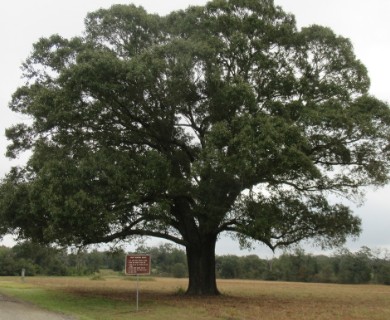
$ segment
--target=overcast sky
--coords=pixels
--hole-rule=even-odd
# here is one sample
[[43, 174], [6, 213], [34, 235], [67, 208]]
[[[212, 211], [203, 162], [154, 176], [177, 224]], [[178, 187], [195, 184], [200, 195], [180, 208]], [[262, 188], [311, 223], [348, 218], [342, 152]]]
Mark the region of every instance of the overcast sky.
[[[0, 37], [1, 41], [0, 62], [0, 177], [4, 176], [11, 166], [17, 164], [17, 161], [10, 161], [4, 156], [7, 143], [4, 134], [4, 129], [24, 119], [19, 115], [12, 114], [7, 107], [12, 94], [18, 86], [22, 84], [20, 66], [31, 51], [32, 44], [42, 37], [57, 33], [65, 37], [80, 35], [83, 30], [83, 21], [87, 13], [102, 7], [107, 8], [117, 3], [142, 5], [148, 12], [164, 15], [173, 10], [184, 9], [191, 5], [202, 5], [207, 2], [203, 0], [145, 0], [141, 1], [105, 0], [1, 0], [0, 5]], [[390, 87], [389, 83], [390, 67], [390, 0], [275, 0], [276, 4], [282, 6], [284, 10], [294, 14], [299, 27], [314, 24], [329, 26], [337, 33], [351, 39], [357, 56], [367, 66], [371, 80], [371, 94], [390, 103]], [[352, 251], [364, 245], [373, 248], [390, 248], [390, 186], [382, 189], [368, 191], [364, 205], [353, 210], [363, 221], [363, 232], [358, 241], [346, 244]], [[244, 254], [235, 242], [225, 239], [218, 241], [217, 254]], [[250, 253], [269, 255], [270, 251], [260, 246]], [[4, 244], [12, 244], [7, 237]]]

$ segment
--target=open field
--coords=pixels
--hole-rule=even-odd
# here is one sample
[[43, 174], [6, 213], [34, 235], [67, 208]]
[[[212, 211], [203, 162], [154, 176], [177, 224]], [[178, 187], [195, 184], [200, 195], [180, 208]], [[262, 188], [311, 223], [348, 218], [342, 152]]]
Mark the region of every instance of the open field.
[[102, 280], [93, 280], [89, 278], [67, 277], [30, 277], [23, 284], [20, 278], [0, 277], [0, 292], [32, 302], [47, 309], [62, 312], [80, 319], [141, 319], [145, 320], [156, 319], [162, 320], [166, 319], [183, 320], [195, 319], [204, 320], [220, 319], [227, 320], [246, 319], [278, 320], [307, 319], [326, 320], [333, 319], [378, 319], [385, 320], [390, 319], [390, 286], [368, 285], [342, 285], [230, 280], [221, 280], [217, 283], [223, 295], [219, 297], [196, 298], [183, 296], [182, 293], [186, 287], [187, 280], [160, 278], [152, 278], [148, 281], [140, 281], [140, 310], [135, 312], [136, 282], [119, 277], [107, 277]]

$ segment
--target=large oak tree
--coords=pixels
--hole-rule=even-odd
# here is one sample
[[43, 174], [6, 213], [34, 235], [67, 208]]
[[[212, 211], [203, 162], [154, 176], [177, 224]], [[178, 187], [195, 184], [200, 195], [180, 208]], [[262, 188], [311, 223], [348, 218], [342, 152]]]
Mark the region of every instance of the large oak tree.
[[3, 179], [0, 190], [1, 233], [16, 232], [20, 237], [62, 244], [82, 245], [120, 240], [129, 241], [136, 236], [152, 236], [170, 240], [186, 248], [189, 271], [188, 294], [218, 294], [215, 277], [215, 245], [220, 233], [231, 232], [243, 243], [253, 240], [262, 242], [273, 250], [307, 239], [325, 246], [337, 245], [360, 233], [360, 221], [347, 206], [328, 200], [331, 194], [355, 198], [366, 185], [385, 185], [389, 177], [390, 112], [387, 104], [368, 94], [369, 82], [366, 69], [355, 56], [349, 40], [335, 34], [328, 28], [315, 25], [298, 30], [293, 16], [274, 5], [272, 0], [215, 0], [202, 7], [192, 7], [163, 17], [152, 15], [133, 5], [117, 5], [91, 13], [86, 17], [84, 35], [67, 40], [58, 35], [39, 40], [24, 65], [26, 84], [15, 91], [10, 106], [13, 111], [29, 116], [31, 120], [8, 129], [6, 133], [11, 142], [7, 155], [14, 158], [20, 151], [31, 150], [31, 157], [24, 168], [15, 168]]

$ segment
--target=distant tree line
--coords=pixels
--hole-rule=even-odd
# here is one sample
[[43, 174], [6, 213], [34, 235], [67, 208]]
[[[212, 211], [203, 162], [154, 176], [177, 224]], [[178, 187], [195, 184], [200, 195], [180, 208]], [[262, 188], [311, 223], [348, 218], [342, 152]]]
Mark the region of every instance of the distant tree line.
[[[331, 256], [306, 254], [301, 248], [291, 252], [286, 252], [279, 256], [268, 260], [260, 258], [256, 255], [239, 256], [233, 255], [217, 256], [216, 261], [217, 277], [225, 279], [247, 279], [285, 281], [312, 282], [356, 284], [370, 283], [390, 285], [390, 253], [385, 250], [374, 250], [363, 246], [358, 252], [352, 252], [344, 248], [339, 250]], [[60, 249], [42, 246], [32, 243], [26, 242], [16, 245], [12, 248], [0, 247], [0, 276], [13, 276], [20, 275], [22, 269], [25, 269], [26, 275], [56, 275], [60, 276], [71, 275], [90, 275], [98, 272], [103, 269], [111, 269], [123, 275], [125, 251], [122, 249], [102, 251], [94, 250], [78, 250]], [[188, 276], [185, 252], [170, 244], [163, 244], [157, 247], [150, 247], [140, 246], [135, 252], [140, 253], [146, 253], [152, 255], [152, 275], [159, 276], [183, 278]]]
[[354, 253], [345, 248], [338, 251], [331, 256], [306, 254], [303, 250], [299, 249], [292, 252], [288, 252], [284, 253], [278, 257], [270, 260], [264, 260], [255, 255], [240, 257], [232, 255], [223, 256], [219, 256], [217, 260], [217, 272], [220, 278], [253, 279], [285, 281], [308, 282], [337, 283], [354, 284], [373, 283], [390, 285], [390, 254], [383, 250], [372, 250], [366, 247], [362, 247], [359, 251]]
[[100, 252], [96, 250], [89, 251], [85, 250], [73, 250], [66, 248], [54, 248], [28, 242], [23, 243], [18, 244], [11, 248], [0, 246], [0, 276], [13, 276], [20, 275], [22, 269], [25, 269], [25, 274], [29, 276], [39, 275], [74, 276], [90, 275], [97, 272], [101, 269], [112, 269], [118, 271], [123, 269], [124, 265], [124, 250], [108, 251]]

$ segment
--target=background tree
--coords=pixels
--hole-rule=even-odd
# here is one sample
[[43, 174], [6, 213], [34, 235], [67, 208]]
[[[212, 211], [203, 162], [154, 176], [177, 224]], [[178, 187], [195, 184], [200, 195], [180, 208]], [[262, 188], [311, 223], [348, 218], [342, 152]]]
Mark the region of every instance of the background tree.
[[318, 271], [317, 259], [312, 256], [305, 253], [303, 249], [297, 248], [291, 253], [284, 252], [275, 262], [273, 266], [275, 271], [279, 276], [281, 280], [286, 281], [311, 282]]
[[368, 283], [371, 279], [373, 271], [372, 264], [372, 258], [370, 251], [367, 247], [363, 247], [361, 250], [355, 253], [351, 253], [348, 249], [343, 249], [336, 255], [335, 259], [336, 275], [339, 282], [344, 283], [350, 283], [354, 284], [361, 283]]
[[188, 294], [218, 294], [215, 277], [215, 244], [221, 232], [234, 232], [243, 245], [253, 240], [262, 242], [273, 250], [310, 238], [320, 245], [337, 245], [360, 233], [360, 221], [346, 205], [330, 203], [327, 199], [332, 194], [358, 198], [361, 186], [387, 184], [389, 172], [390, 111], [387, 105], [368, 94], [369, 80], [366, 69], [355, 56], [350, 41], [321, 26], [313, 26], [297, 30], [293, 16], [274, 6], [273, 0], [215, 0], [202, 7], [194, 7], [162, 17], [148, 14], [140, 7], [119, 5], [89, 13], [84, 36], [66, 40], [58, 35], [39, 40], [24, 65], [26, 84], [15, 91], [10, 106], [12, 110], [31, 117], [32, 122], [16, 125], [6, 131], [11, 142], [7, 155], [13, 157], [23, 150], [33, 150], [25, 168], [12, 170], [2, 183], [0, 193], [1, 232], [17, 232], [21, 238], [34, 238], [42, 241], [78, 245], [119, 240], [129, 241], [136, 236], [153, 236], [169, 240], [186, 247], [189, 277]]
[[390, 251], [387, 249], [379, 250], [381, 249], [378, 249], [374, 250], [370, 250], [371, 255], [367, 255], [370, 259], [371, 257], [372, 273], [373, 282], [383, 284], [390, 285]]
[[[11, 249], [7, 247], [1, 246], [0, 247], [0, 276], [8, 276], [12, 275], [13, 276], [21, 274], [22, 266], [16, 260], [14, 256], [15, 256]], [[28, 270], [30, 273], [31, 274], [31, 270]]]
[[[26, 275], [42, 274], [49, 275], [67, 275], [66, 264], [66, 249], [55, 248], [48, 246], [42, 246], [36, 243], [27, 242], [23, 242], [16, 245], [11, 249], [14, 254], [15, 260], [19, 260], [20, 270], [25, 267], [26, 271]], [[29, 267], [27, 266], [34, 266], [34, 268]]]
[[216, 262], [216, 268], [218, 276], [225, 279], [231, 279], [240, 278], [240, 276], [242, 272], [242, 266], [240, 262], [240, 258], [238, 256], [232, 255], [227, 255], [225, 256], [217, 257]]
[[123, 272], [124, 270], [124, 260], [123, 260], [126, 254], [126, 252], [121, 248], [117, 249], [113, 249], [106, 253], [106, 260], [105, 267], [112, 270], [117, 271]]
[[187, 275], [187, 266], [185, 253], [181, 250], [175, 247], [170, 243], [160, 244], [158, 247], [149, 247], [141, 246], [136, 249], [136, 253], [143, 253], [150, 254], [152, 259], [152, 273], [156, 274], [160, 276], [172, 276], [180, 278]]

